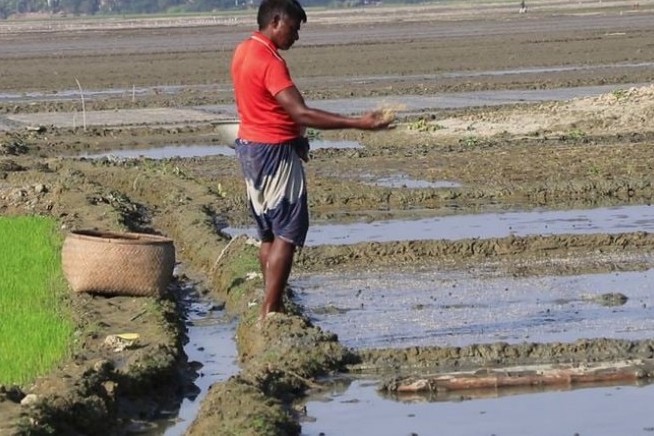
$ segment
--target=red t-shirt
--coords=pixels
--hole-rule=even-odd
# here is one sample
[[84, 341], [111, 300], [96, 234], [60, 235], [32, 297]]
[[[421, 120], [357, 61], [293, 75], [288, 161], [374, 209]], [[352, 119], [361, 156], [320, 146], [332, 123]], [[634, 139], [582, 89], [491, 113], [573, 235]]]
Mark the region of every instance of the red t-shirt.
[[250, 141], [276, 144], [286, 142], [300, 136], [300, 128], [276, 100], [275, 96], [281, 91], [294, 85], [284, 59], [280, 56], [272, 41], [259, 32], [255, 32], [251, 37], [238, 45], [234, 53], [231, 66], [231, 72], [235, 97], [240, 123], [238, 137]]

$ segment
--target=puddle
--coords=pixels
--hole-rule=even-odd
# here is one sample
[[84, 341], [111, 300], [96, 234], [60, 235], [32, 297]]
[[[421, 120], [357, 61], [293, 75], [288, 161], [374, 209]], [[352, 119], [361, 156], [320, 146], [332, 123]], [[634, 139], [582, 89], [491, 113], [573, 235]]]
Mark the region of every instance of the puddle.
[[[506, 237], [511, 235], [520, 236], [539, 235], [617, 233], [640, 231], [654, 232], [654, 206], [640, 205], [579, 210], [485, 213], [479, 214], [448, 216], [410, 220], [411, 219], [351, 223], [345, 224], [313, 224], [309, 229], [306, 246], [314, 246], [330, 244], [339, 245], [354, 244], [364, 242], [387, 242], [409, 240], [455, 240], [471, 238], [485, 239]], [[255, 238], [256, 232], [253, 227], [227, 227], [221, 230], [232, 236], [244, 233]]]
[[130, 159], [147, 158], [152, 159], [185, 158], [211, 156], [219, 155], [226, 156], [234, 156], [234, 151], [231, 147], [224, 145], [172, 145], [168, 146], [154, 148], [115, 150], [94, 154], [83, 153], [76, 157], [91, 159], [108, 158]]
[[[297, 277], [293, 281], [298, 301], [318, 326], [336, 334], [344, 345], [353, 348], [404, 348], [414, 346], [466, 346], [474, 343], [511, 342], [572, 342], [584, 338], [646, 339], [654, 336], [654, 295], [651, 291], [654, 270], [642, 271], [567, 276], [507, 277], [488, 271], [429, 271], [406, 273], [344, 273]], [[628, 300], [608, 298], [622, 294]]]
[[397, 174], [392, 176], [377, 178], [372, 175], [364, 175], [363, 179], [368, 180], [367, 184], [395, 188], [408, 188], [412, 189], [429, 188], [459, 188], [463, 185], [459, 183], [450, 181], [438, 181], [432, 182], [424, 180], [419, 180], [411, 178], [404, 174]]
[[443, 435], [472, 436], [486, 435], [513, 436], [589, 435], [598, 436], [631, 435], [645, 435], [654, 433], [654, 418], [651, 413], [651, 405], [654, 400], [654, 385], [607, 386], [560, 391], [547, 391], [525, 395], [502, 395], [501, 391], [489, 393], [491, 398], [469, 400], [463, 395], [458, 401], [434, 402], [417, 396], [401, 401], [382, 396], [376, 392], [376, 382], [363, 380], [335, 387], [327, 394], [306, 403], [309, 422], [302, 422], [302, 436], [342, 436], [368, 434], [380, 436], [414, 435], [419, 436], [439, 434]]
[[[154, 159], [187, 158], [202, 157], [219, 155], [224, 156], [235, 156], [234, 149], [226, 145], [174, 145], [152, 148], [116, 150], [94, 154], [83, 153], [75, 157], [91, 159], [107, 158], [130, 159], [145, 158]], [[336, 149], [349, 148], [360, 148], [361, 146], [358, 142], [352, 141], [337, 141], [315, 140], [310, 142], [312, 150], [330, 148]]]
[[190, 365], [197, 368], [197, 377], [194, 381], [194, 389], [183, 400], [178, 411], [173, 412], [171, 416], [156, 423], [157, 430], [150, 435], [180, 436], [184, 434], [197, 415], [200, 405], [212, 384], [226, 380], [240, 370], [237, 363], [238, 355], [234, 338], [236, 330], [236, 320], [226, 314], [221, 307], [212, 302], [202, 300], [191, 290], [185, 290], [189, 293], [184, 298], [184, 303], [187, 307], [187, 317], [186, 321], [188, 341], [184, 347]]

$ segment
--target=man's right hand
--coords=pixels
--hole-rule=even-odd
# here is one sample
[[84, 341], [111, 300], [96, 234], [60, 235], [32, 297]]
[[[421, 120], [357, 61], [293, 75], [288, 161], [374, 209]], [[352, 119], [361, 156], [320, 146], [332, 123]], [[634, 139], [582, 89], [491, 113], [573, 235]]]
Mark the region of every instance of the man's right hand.
[[291, 86], [279, 92], [275, 95], [276, 101], [280, 104], [297, 125], [321, 129], [348, 129], [352, 128], [366, 130], [379, 130], [387, 128], [394, 119], [394, 113], [389, 112], [384, 110], [372, 111], [359, 116], [355, 116], [343, 115], [318, 109], [311, 108], [306, 105], [302, 96], [295, 86]]
[[377, 130], [386, 129], [395, 119], [394, 115], [386, 113], [382, 111], [373, 111], [363, 114], [361, 117], [362, 125], [361, 129], [372, 130]]

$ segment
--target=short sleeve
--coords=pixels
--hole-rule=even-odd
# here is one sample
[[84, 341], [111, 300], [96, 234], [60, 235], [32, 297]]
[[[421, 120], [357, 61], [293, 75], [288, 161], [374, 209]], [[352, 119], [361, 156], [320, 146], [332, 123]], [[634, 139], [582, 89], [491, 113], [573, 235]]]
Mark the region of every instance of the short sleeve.
[[292, 86], [295, 86], [290, 76], [286, 63], [282, 61], [272, 62], [268, 67], [264, 79], [266, 88], [273, 97], [283, 90]]

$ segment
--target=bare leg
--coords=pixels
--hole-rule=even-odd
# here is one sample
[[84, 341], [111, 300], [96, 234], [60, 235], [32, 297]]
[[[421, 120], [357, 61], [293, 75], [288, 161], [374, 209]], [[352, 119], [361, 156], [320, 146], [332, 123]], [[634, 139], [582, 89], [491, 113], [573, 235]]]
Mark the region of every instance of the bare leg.
[[260, 261], [263, 256], [265, 262], [264, 275], [265, 298], [261, 313], [263, 319], [269, 312], [278, 312], [283, 311], [282, 297], [292, 266], [293, 258], [295, 250], [295, 246], [291, 243], [279, 238], [275, 238], [273, 242], [269, 244], [265, 249], [263, 243], [260, 250]]
[[259, 261], [261, 270], [263, 277], [264, 288], [265, 290], [266, 276], [266, 266], [268, 262], [268, 258], [273, 242], [262, 242], [260, 246], [259, 255]]

